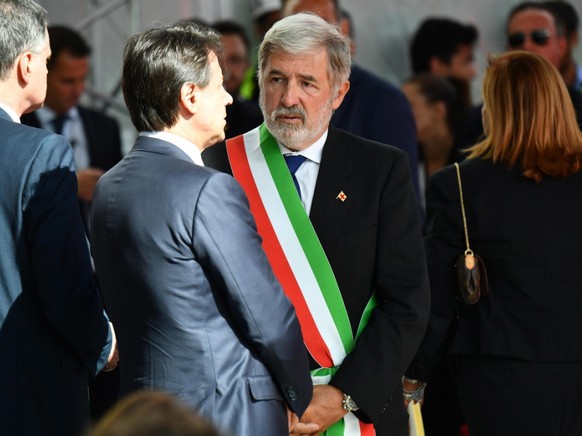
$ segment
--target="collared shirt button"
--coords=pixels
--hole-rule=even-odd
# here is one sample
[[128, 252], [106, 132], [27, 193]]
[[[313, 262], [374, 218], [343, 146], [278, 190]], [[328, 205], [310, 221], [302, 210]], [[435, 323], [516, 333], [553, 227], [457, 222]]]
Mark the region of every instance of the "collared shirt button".
[[287, 390], [287, 395], [289, 399], [289, 400], [294, 401], [296, 400], [296, 393], [293, 387], [289, 387]]

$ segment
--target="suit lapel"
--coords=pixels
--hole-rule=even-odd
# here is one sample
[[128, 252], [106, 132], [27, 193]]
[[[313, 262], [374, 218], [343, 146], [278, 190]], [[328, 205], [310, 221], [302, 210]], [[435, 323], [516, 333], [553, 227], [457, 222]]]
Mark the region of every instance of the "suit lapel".
[[[351, 206], [351, 196], [355, 195], [352, 185], [349, 180], [349, 175], [353, 172], [353, 167], [346, 144], [342, 142], [340, 132], [330, 125], [328, 136], [324, 147], [315, 189], [313, 201], [310, 213], [310, 219], [322, 244], [324, 240], [331, 241], [339, 234], [339, 230]], [[346, 196], [342, 202], [342, 194]]]

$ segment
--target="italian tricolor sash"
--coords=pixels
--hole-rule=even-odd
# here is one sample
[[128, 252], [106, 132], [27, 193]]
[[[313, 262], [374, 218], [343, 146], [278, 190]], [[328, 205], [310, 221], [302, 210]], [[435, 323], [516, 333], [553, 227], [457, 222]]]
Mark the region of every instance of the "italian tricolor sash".
[[[347, 354], [353, 350], [355, 343], [346, 309], [336, 280], [328, 260], [296, 190], [290, 174], [276, 142], [263, 124], [257, 128], [243, 135], [226, 141], [227, 150], [233, 174], [247, 195], [258, 230], [263, 239], [263, 247], [275, 274], [296, 310], [307, 349], [321, 368], [311, 372], [315, 384], [327, 383]], [[324, 433], [328, 436], [345, 435], [375, 435], [373, 426], [360, 421], [351, 412]], [[375, 302], [372, 297], [361, 320], [358, 334], [366, 323]]]

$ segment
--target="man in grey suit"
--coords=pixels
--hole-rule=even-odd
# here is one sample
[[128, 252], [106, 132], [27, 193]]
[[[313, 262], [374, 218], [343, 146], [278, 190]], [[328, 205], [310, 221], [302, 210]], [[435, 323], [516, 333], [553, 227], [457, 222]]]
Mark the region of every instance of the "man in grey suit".
[[107, 365], [110, 370], [116, 365], [112, 334], [98, 292], [93, 283], [91, 265], [77, 201], [77, 182], [72, 148], [65, 138], [43, 130], [21, 125], [19, 118], [23, 113], [41, 107], [45, 96], [47, 72], [46, 63], [51, 54], [47, 30], [47, 12], [31, 0], [3, 0], [0, 4], [0, 303], [0, 435], [78, 435], [89, 421], [88, 380]]
[[301, 416], [311, 398], [312, 387], [300, 329], [293, 307], [283, 293], [269, 266], [243, 191], [233, 178], [203, 167], [200, 153], [204, 148], [224, 139], [225, 107], [233, 101], [222, 85], [220, 36], [213, 30], [200, 24], [182, 23], [172, 26], [152, 29], [131, 37], [125, 47], [122, 86], [133, 124], [141, 132], [132, 150], [111, 170], [100, 179], [94, 196], [92, 223], [93, 254], [104, 298], [118, 334], [120, 354], [124, 361], [121, 367], [121, 392], [125, 393], [140, 389], [163, 390], [174, 394], [231, 435], [280, 435], [288, 433], [292, 412]]

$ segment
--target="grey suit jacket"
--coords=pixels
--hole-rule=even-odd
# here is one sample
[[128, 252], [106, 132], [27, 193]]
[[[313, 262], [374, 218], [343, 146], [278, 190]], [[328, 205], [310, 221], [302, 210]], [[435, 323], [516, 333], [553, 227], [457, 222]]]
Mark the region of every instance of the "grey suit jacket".
[[78, 207], [72, 148], [63, 137], [13, 122], [5, 112], [0, 110], [0, 402], [0, 435], [78, 435], [90, 418], [87, 388], [90, 375], [95, 375], [105, 364], [111, 346], [107, 321], [98, 293], [93, 283], [89, 256]]
[[238, 183], [229, 176], [196, 165], [176, 146], [160, 140], [140, 136], [130, 153], [99, 181], [95, 196], [92, 221], [93, 253], [105, 301], [117, 331], [121, 357], [121, 392], [139, 389], [158, 389], [173, 393], [231, 434], [288, 434], [284, 402], [300, 416], [310, 401], [312, 389], [300, 329], [294, 310], [271, 272], [244, 195]]

